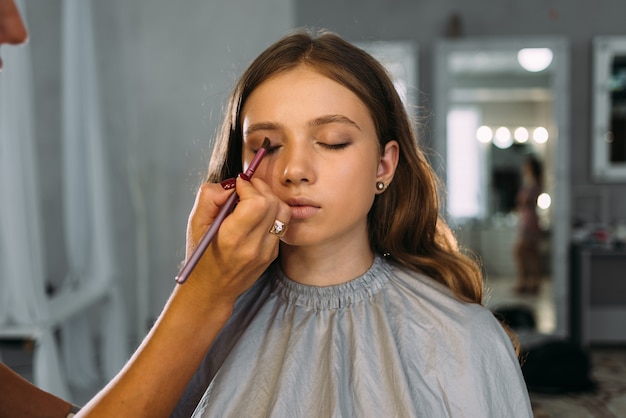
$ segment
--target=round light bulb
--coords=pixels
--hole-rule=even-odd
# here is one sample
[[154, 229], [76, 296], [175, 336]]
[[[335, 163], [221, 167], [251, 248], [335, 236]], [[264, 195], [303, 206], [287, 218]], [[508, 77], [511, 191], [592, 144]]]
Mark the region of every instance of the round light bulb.
[[487, 126], [483, 125], [477, 129], [476, 134], [477, 139], [482, 143], [487, 143], [491, 141], [493, 137], [493, 133], [491, 129]]
[[547, 68], [551, 63], [553, 59], [553, 53], [551, 49], [547, 48], [525, 48], [520, 50], [519, 50], [517, 58], [521, 66], [526, 70], [530, 72], [538, 72]]
[[547, 142], [548, 138], [549, 138], [549, 134], [546, 128], [542, 127], [537, 127], [533, 132], [533, 140], [538, 143], [542, 144], [546, 142]]
[[511, 133], [509, 129], [505, 127], [500, 127], [496, 130], [493, 142], [498, 148], [503, 149], [509, 148], [513, 143], [513, 139]]
[[542, 209], [548, 209], [551, 205], [551, 198], [549, 194], [547, 193], [542, 193], [538, 196], [537, 201], [537, 206]]
[[529, 138], [529, 134], [528, 130], [524, 127], [519, 127], [515, 129], [514, 134], [514, 139], [519, 143], [523, 143], [527, 142]]

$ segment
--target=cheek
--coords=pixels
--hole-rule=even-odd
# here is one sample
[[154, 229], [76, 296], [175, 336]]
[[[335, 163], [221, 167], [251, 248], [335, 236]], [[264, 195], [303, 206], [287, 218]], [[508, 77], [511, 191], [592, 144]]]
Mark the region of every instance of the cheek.
[[333, 174], [337, 180], [348, 183], [348, 187], [356, 188], [361, 192], [374, 190], [374, 186], [376, 181], [376, 176], [378, 169], [377, 160], [373, 158], [369, 153], [364, 153], [357, 158], [346, 159], [340, 162], [340, 164], [335, 164], [333, 168]]
[[[329, 175], [325, 184], [332, 190], [333, 194], [347, 205], [353, 205], [361, 206], [372, 202], [375, 194], [376, 168], [371, 165], [355, 163], [351, 166], [346, 163], [337, 168], [336, 171]], [[370, 208], [363, 208], [368, 210]]]

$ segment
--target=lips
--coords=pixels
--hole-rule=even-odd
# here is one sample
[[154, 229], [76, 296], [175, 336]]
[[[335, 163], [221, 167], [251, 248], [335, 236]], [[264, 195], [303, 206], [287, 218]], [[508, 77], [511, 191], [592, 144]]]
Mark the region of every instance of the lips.
[[305, 198], [296, 198], [294, 199], [289, 199], [285, 202], [291, 207], [292, 213], [291, 220], [305, 219], [309, 218], [313, 216], [318, 213], [321, 208], [321, 206], [315, 202], [309, 199]]

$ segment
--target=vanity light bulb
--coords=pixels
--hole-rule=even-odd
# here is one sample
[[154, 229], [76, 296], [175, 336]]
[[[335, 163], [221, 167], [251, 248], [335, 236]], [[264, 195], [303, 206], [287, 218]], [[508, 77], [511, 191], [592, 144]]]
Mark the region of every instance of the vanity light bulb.
[[547, 193], [542, 193], [538, 196], [537, 201], [537, 206], [541, 209], [548, 209], [551, 205], [551, 198], [549, 194]]
[[551, 63], [553, 59], [553, 51], [549, 48], [524, 48], [519, 51], [517, 56], [519, 64], [526, 70], [530, 72], [538, 72], [547, 68]]
[[529, 138], [529, 134], [528, 130], [524, 127], [519, 127], [515, 129], [514, 134], [514, 139], [519, 143], [523, 143], [527, 142]]
[[546, 128], [542, 127], [537, 127], [533, 132], [533, 140], [538, 143], [541, 144], [546, 143], [549, 137], [549, 134]]
[[506, 127], [501, 127], [496, 130], [494, 141], [494, 145], [501, 149], [506, 149], [510, 147], [513, 143], [513, 139], [510, 130]]
[[477, 139], [482, 143], [488, 143], [492, 140], [493, 136], [493, 133], [490, 127], [483, 125], [477, 129], [476, 134]]

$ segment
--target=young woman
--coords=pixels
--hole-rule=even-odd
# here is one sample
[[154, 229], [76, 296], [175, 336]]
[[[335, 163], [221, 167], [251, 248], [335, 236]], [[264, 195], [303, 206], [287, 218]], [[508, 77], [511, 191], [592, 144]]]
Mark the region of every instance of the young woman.
[[[221, 182], [242, 172], [267, 136], [272, 144], [251, 185], [287, 204], [289, 211], [277, 210], [277, 219], [289, 225], [280, 242], [278, 257], [237, 300], [229, 317], [171, 416], [224, 417], [280, 416], [327, 417], [333, 416], [528, 417], [533, 416], [513, 345], [503, 327], [481, 303], [483, 286], [479, 267], [459, 250], [450, 231], [439, 215], [437, 180], [419, 147], [408, 115], [385, 70], [373, 57], [331, 33], [299, 31], [273, 44], [253, 62], [234, 89], [210, 165], [208, 183]], [[201, 219], [202, 192], [190, 221], [191, 247], [211, 221]], [[224, 258], [215, 266], [207, 263], [196, 272], [193, 281], [208, 281], [230, 261]], [[230, 231], [220, 230], [216, 245], [208, 250], [215, 258]], [[254, 251], [242, 253], [254, 258]]]

